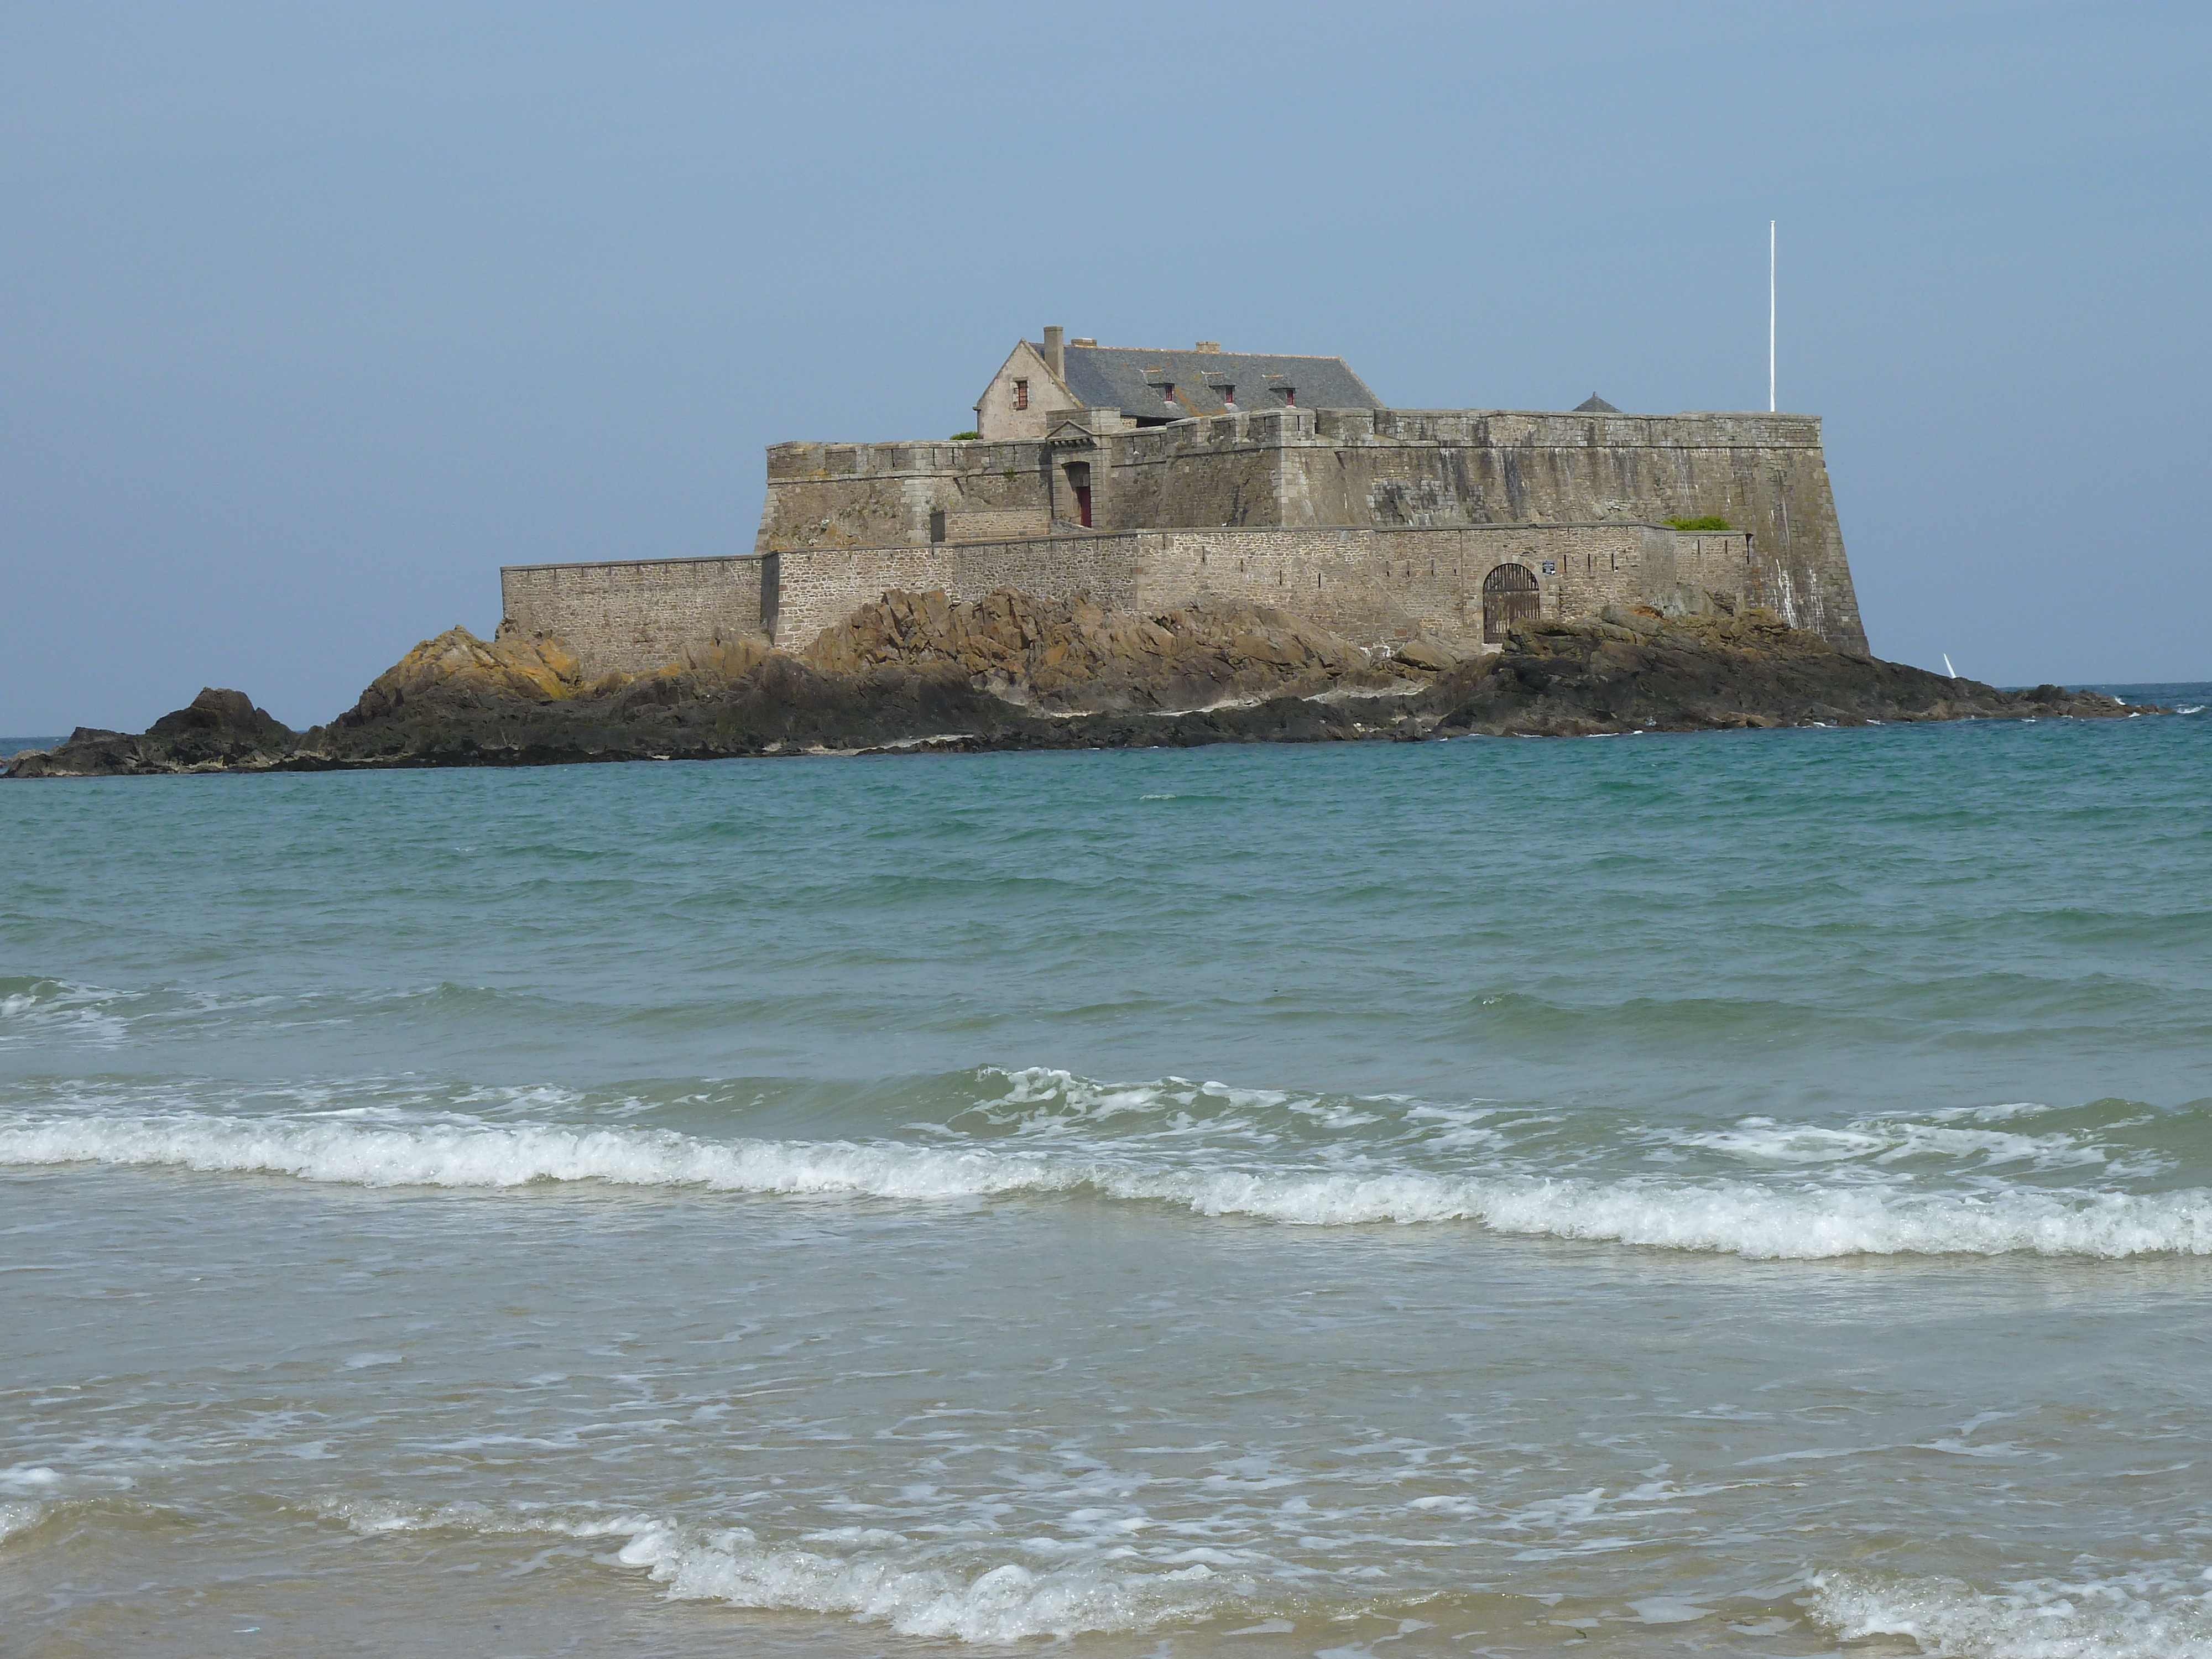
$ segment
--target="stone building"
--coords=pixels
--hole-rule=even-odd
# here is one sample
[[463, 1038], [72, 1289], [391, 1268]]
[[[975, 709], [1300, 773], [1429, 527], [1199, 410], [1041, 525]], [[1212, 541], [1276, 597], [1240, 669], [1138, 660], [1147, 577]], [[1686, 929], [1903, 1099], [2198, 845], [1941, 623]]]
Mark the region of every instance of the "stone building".
[[501, 574], [506, 617], [526, 630], [559, 634], [591, 669], [650, 670], [703, 640], [750, 633], [794, 647], [892, 587], [975, 599], [1000, 585], [1156, 611], [1217, 596], [1274, 604], [1376, 647], [1427, 634], [1472, 647], [1497, 642], [1516, 619], [1581, 616], [1610, 602], [1757, 604], [1853, 650], [1866, 646], [1814, 416], [1765, 412], [1625, 415], [1595, 395], [1572, 412], [1385, 409], [1341, 358], [1102, 348], [1046, 328], [1042, 343], [1019, 342], [975, 405], [978, 438], [884, 443], [782, 442], [768, 451], [766, 496], [752, 553], [710, 558], [508, 567]]
[[1382, 404], [1342, 358], [1226, 353], [1217, 342], [1200, 342], [1190, 350], [1103, 347], [1088, 337], [1064, 343], [1061, 326], [1047, 326], [1042, 342], [1019, 341], [975, 405], [976, 433], [985, 441], [1042, 439], [1056, 414], [1076, 411], [1111, 411], [1133, 428], [1156, 427], [1186, 418], [1286, 408], [1381, 408]]

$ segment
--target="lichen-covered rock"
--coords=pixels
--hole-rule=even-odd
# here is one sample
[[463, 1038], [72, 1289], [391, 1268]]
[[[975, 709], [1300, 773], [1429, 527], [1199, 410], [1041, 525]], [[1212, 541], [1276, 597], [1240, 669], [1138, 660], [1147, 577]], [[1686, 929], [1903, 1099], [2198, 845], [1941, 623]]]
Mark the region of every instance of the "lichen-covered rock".
[[525, 636], [505, 624], [489, 643], [459, 625], [416, 646], [366, 690], [353, 708], [337, 718], [339, 726], [356, 726], [410, 710], [488, 708], [515, 703], [551, 702], [573, 697], [580, 689], [578, 659], [558, 640], [548, 635]]
[[735, 681], [753, 673], [775, 651], [767, 641], [756, 635], [744, 635], [728, 641], [717, 638], [687, 647], [682, 658], [663, 672], [695, 673], [712, 680]]
[[973, 686], [1017, 704], [1059, 713], [1200, 708], [1229, 701], [1317, 693], [1340, 685], [1380, 689], [1400, 678], [1361, 647], [1290, 613], [1238, 601], [1211, 602], [1152, 615], [1108, 608], [1085, 595], [1053, 601], [1002, 586], [975, 602], [952, 601], [941, 592], [891, 592], [822, 634], [800, 654], [812, 666], [832, 673], [856, 673], [882, 665], [944, 665], [967, 677]]

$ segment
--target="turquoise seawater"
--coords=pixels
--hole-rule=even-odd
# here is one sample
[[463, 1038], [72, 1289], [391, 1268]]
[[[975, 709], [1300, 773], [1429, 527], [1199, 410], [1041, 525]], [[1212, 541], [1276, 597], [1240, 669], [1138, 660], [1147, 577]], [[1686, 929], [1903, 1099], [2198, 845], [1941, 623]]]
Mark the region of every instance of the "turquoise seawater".
[[2212, 1654], [2212, 732], [2203, 686], [2137, 689], [2191, 714], [2121, 720], [1616, 738], [0, 785], [0, 1631], [27, 1653], [948, 1653], [1012, 1645], [1115, 1655], [1640, 1651]]

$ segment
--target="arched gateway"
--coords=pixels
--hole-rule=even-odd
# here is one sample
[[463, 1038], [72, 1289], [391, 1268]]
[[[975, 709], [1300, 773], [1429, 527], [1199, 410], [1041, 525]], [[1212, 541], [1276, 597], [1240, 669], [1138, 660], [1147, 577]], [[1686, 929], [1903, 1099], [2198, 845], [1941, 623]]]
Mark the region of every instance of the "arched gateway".
[[1514, 562], [1499, 565], [1490, 572], [1483, 582], [1483, 637], [1486, 643], [1504, 643], [1509, 628], [1513, 623], [1536, 620], [1541, 612], [1537, 579], [1533, 572], [1522, 564]]

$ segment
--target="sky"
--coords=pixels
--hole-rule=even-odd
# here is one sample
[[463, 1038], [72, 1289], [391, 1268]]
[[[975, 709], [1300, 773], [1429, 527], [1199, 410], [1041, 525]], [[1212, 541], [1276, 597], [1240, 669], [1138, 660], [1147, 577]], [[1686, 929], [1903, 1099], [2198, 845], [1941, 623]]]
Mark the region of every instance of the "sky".
[[1876, 654], [2008, 684], [2212, 679], [2212, 537], [2208, 537], [2212, 9], [2199, 5], [132, 5], [20, 1], [0, 24], [0, 734], [142, 727], [208, 684], [239, 688], [295, 726], [331, 719], [412, 644], [454, 623], [494, 630], [501, 564], [750, 551], [770, 442], [948, 435], [1015, 341], [1053, 322], [1109, 343], [1341, 355], [1394, 406], [1567, 409], [1594, 392], [1632, 412], [1765, 406], [1768, 221], [1779, 222], [1778, 404], [1817, 416], [1869, 635]]

